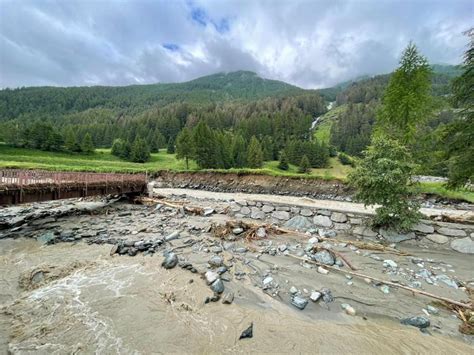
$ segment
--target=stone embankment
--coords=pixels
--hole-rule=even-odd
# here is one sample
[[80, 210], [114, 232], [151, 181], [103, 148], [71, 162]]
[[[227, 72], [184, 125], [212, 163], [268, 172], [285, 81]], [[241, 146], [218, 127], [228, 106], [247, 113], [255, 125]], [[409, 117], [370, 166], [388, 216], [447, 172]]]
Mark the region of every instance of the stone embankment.
[[[372, 240], [384, 241], [388, 243], [396, 243], [408, 241], [449, 248], [461, 253], [474, 254], [474, 226], [472, 222], [474, 215], [471, 211], [462, 212], [457, 210], [421, 209], [424, 213], [429, 214], [433, 220], [424, 219], [414, 226], [410, 232], [400, 233], [382, 228], [375, 230], [368, 227], [374, 209], [366, 209], [358, 204], [283, 197], [276, 198], [263, 195], [253, 195], [239, 194], [239, 199], [229, 200], [229, 213], [237, 219], [246, 218], [282, 226], [294, 230], [316, 232], [322, 237], [351, 236]], [[154, 189], [155, 193], [162, 195], [184, 193], [198, 197], [200, 193], [189, 190], [172, 189]], [[205, 193], [208, 198], [227, 199], [231, 198], [232, 194]], [[455, 223], [443, 222], [443, 219], [449, 216], [463, 220], [467, 223]], [[275, 199], [282, 202], [276, 204]], [[310, 207], [319, 205], [319, 207]]]

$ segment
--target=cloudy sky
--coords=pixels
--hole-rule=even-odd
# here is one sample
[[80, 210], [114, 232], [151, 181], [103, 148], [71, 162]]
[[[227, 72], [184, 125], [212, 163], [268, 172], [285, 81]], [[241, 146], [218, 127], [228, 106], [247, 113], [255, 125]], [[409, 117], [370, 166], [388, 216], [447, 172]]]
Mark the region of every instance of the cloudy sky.
[[341, 1], [337, 0], [239, 0], [27, 0], [0, 0], [0, 87], [9, 87], [47, 85], [71, 86], [86, 85], [120, 85], [163, 82], [181, 82], [217, 72], [243, 70], [255, 71], [263, 77], [282, 80], [306, 88], [326, 87], [360, 75], [388, 72], [396, 66], [401, 51], [412, 39], [432, 63], [459, 63], [468, 40], [462, 33], [474, 24], [474, 0], [400, 0], [396, 1], [378, 0]]

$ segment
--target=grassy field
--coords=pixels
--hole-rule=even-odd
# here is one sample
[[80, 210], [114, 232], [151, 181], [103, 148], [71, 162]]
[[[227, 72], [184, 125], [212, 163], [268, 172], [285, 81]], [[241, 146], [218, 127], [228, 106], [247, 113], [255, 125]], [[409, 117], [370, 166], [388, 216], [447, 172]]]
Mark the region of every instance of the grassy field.
[[[95, 153], [90, 155], [53, 152], [48, 152], [36, 150], [9, 147], [5, 145], [0, 145], [0, 168], [9, 168], [40, 169], [63, 171], [127, 172], [143, 172], [147, 171], [151, 173], [162, 170], [187, 171], [184, 160], [177, 160], [174, 154], [167, 154], [165, 150], [152, 154], [149, 162], [142, 164], [123, 161], [116, 157], [110, 154], [110, 149], [97, 149]], [[325, 169], [312, 169], [312, 173], [304, 175], [297, 173], [297, 167], [292, 165], [288, 171], [283, 171], [277, 168], [278, 161], [265, 162], [264, 166], [260, 169], [240, 169], [218, 170], [219, 171], [242, 173], [253, 173], [277, 176], [321, 178], [330, 179], [344, 179], [347, 174], [348, 168], [344, 166], [336, 159], [332, 158], [330, 162], [330, 167]], [[194, 161], [190, 161], [189, 170], [195, 171], [198, 170], [197, 166]]]
[[[144, 164], [135, 163], [123, 161], [110, 154], [110, 149], [99, 149], [91, 155], [60, 153], [9, 147], [0, 143], [0, 168], [42, 169], [60, 171], [82, 171], [105, 172], [144, 172], [153, 173], [161, 170], [186, 171], [185, 161], [176, 159], [174, 154], [168, 154], [163, 150], [158, 153], [152, 154], [151, 160]], [[289, 171], [283, 171], [277, 168], [279, 162], [275, 161], [265, 162], [261, 169], [242, 169], [214, 170], [222, 172], [245, 174], [258, 174], [276, 176], [284, 176], [292, 178], [299, 177], [330, 180], [346, 180], [348, 174], [352, 168], [341, 164], [336, 158], [331, 158], [329, 168], [319, 169], [312, 169], [311, 174], [298, 174], [296, 166], [290, 165]], [[474, 203], [474, 192], [464, 190], [456, 191], [448, 190], [440, 183], [424, 183], [417, 186], [417, 192], [433, 194], [448, 198], [465, 200]], [[198, 169], [194, 161], [190, 161], [190, 171], [197, 171]]]

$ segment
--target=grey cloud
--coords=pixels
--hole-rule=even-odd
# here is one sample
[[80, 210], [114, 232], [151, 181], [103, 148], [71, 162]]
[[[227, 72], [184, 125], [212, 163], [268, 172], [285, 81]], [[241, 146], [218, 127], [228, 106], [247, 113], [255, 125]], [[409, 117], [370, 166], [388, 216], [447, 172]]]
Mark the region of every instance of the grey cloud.
[[[0, 0], [0, 87], [13, 87], [33, 85], [120, 85], [161, 82], [178, 82], [221, 71], [252, 70], [263, 76], [287, 81], [293, 84], [310, 88], [324, 87], [361, 75], [388, 72], [396, 66], [402, 49], [412, 39], [432, 63], [459, 63], [467, 41], [461, 32], [471, 27], [474, 2], [469, 0], [437, 1], [418, 0], [408, 1], [347, 1], [271, 0], [257, 1], [177, 0], [173, 1], [129, 0], [117, 2], [110, 0], [43, 0]], [[204, 23], [192, 19], [193, 10], [203, 14]], [[179, 49], [170, 51], [162, 44], [176, 44]], [[227, 30], [219, 32], [218, 24], [228, 24]]]

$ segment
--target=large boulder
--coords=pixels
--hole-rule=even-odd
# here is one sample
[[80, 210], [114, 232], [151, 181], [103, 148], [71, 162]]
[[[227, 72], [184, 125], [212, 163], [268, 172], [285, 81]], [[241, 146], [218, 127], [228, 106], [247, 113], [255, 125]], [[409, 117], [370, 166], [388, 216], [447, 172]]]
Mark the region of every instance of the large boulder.
[[301, 216], [296, 216], [288, 220], [283, 226], [289, 229], [301, 231], [305, 231], [311, 228], [312, 228], [312, 224], [308, 218]]
[[256, 207], [252, 207], [251, 210], [251, 216], [249, 216], [253, 219], [257, 219], [264, 220], [265, 218], [265, 213], [258, 208]]
[[343, 223], [347, 221], [347, 216], [343, 213], [337, 212], [333, 212], [331, 216], [331, 220], [338, 223]]
[[388, 230], [381, 228], [379, 232], [385, 240], [391, 243], [397, 243], [408, 240], [417, 238], [413, 232], [405, 233], [400, 233], [393, 230]]
[[412, 230], [427, 234], [433, 233], [434, 232], [434, 228], [433, 226], [422, 223], [418, 223], [412, 227]]
[[438, 232], [441, 234], [452, 237], [466, 237], [467, 235], [465, 231], [464, 230], [442, 227], [438, 229]]
[[313, 221], [314, 224], [318, 226], [326, 227], [330, 227], [332, 226], [332, 222], [330, 218], [326, 216], [318, 215], [316, 216], [314, 216]]
[[272, 217], [279, 220], [289, 220], [290, 218], [290, 213], [286, 211], [275, 211], [272, 213]]
[[466, 238], [458, 239], [451, 241], [450, 245], [452, 249], [461, 253], [468, 254], [474, 254], [474, 242], [471, 238], [467, 237]]
[[449, 238], [443, 235], [439, 234], [429, 234], [425, 236], [427, 237], [426, 238], [431, 241], [438, 244], [444, 244], [448, 242], [449, 240]]

